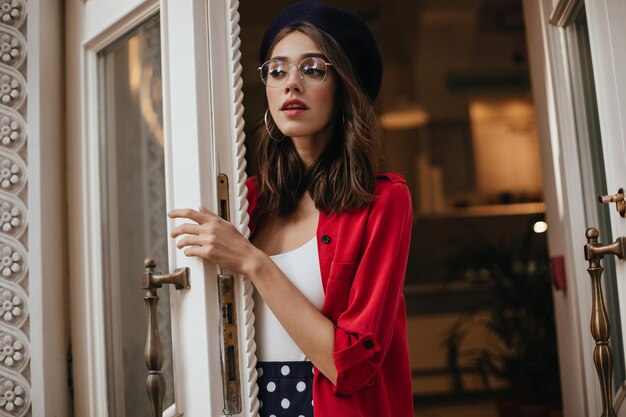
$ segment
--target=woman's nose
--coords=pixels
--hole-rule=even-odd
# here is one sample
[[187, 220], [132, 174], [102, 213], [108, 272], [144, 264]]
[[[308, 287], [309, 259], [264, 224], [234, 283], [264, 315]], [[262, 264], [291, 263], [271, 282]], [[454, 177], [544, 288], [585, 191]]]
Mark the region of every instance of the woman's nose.
[[301, 92], [303, 89], [303, 84], [297, 67], [290, 67], [288, 72], [287, 79], [285, 85], [285, 92], [289, 92], [289, 91], [293, 90]]

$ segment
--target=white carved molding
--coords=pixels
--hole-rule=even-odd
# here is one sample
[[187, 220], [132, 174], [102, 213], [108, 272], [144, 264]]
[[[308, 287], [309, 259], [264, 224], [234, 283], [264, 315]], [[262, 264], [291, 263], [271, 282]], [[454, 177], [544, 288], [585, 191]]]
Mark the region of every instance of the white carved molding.
[[26, 141], [26, 122], [21, 114], [7, 107], [0, 107], [0, 149], [8, 149], [18, 153], [19, 151]]
[[26, 262], [27, 258], [27, 249], [18, 241], [11, 241], [0, 235], [0, 275], [5, 279], [12, 282], [19, 283], [25, 276], [28, 270], [28, 266]]
[[19, 417], [31, 415], [31, 388], [30, 379], [29, 300], [27, 229], [27, 208], [25, 201], [28, 167], [25, 159], [26, 135], [27, 126], [25, 117], [27, 94], [27, 81], [25, 77], [27, 42], [24, 32], [26, 17], [26, 5], [24, 0], [0, 0], [0, 417]]
[[[228, 18], [227, 32], [230, 36], [228, 52], [228, 58], [230, 73], [231, 102], [230, 104], [232, 125], [231, 136], [235, 141], [228, 141], [231, 145], [233, 185], [233, 204], [235, 213], [233, 222], [246, 237], [250, 235], [249, 224], [246, 180], [247, 176], [246, 171], [244, 122], [243, 115], [243, 81], [242, 77], [240, 27], [239, 0], [228, 0], [227, 8]], [[240, 335], [243, 336], [241, 345], [243, 358], [244, 374], [248, 377], [243, 380], [247, 386], [241, 391], [248, 395], [244, 398], [246, 415], [257, 416], [259, 408], [256, 364], [255, 319], [253, 311], [254, 304], [253, 297], [254, 288], [251, 282], [246, 278], [241, 277], [242, 281], [238, 304], [242, 306], [243, 317]]]
[[22, 74], [15, 69], [0, 63], [0, 104], [16, 110], [20, 109], [25, 100], [26, 92], [26, 81]]
[[9, 27], [20, 28], [26, 20], [26, 6], [24, 0], [0, 0], [0, 24]]

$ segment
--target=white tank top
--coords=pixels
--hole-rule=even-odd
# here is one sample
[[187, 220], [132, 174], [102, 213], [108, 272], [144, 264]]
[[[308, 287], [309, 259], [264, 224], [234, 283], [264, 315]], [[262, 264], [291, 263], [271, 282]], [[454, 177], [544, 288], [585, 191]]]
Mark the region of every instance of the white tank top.
[[[294, 285], [318, 310], [322, 309], [324, 298], [319, 261], [316, 236], [308, 242], [299, 248], [280, 254], [269, 256]], [[254, 297], [255, 329], [255, 339], [257, 346], [256, 355], [258, 361], [301, 361], [308, 360], [304, 354], [291, 338], [273, 313], [265, 303], [261, 296], [255, 290]]]

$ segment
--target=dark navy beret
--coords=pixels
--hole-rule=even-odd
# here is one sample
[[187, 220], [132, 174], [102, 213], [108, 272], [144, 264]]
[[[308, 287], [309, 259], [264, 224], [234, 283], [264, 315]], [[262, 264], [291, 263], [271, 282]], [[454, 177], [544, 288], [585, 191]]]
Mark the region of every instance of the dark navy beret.
[[260, 52], [260, 60], [261, 64], [265, 61], [269, 48], [277, 34], [284, 28], [295, 26], [304, 22], [308, 22], [332, 36], [343, 49], [352, 65], [359, 82], [365, 92], [374, 101], [378, 95], [381, 85], [383, 68], [382, 61], [375, 38], [365, 22], [358, 16], [348, 11], [326, 5], [318, 0], [301, 0], [287, 7], [274, 18], [267, 30], [262, 40]]

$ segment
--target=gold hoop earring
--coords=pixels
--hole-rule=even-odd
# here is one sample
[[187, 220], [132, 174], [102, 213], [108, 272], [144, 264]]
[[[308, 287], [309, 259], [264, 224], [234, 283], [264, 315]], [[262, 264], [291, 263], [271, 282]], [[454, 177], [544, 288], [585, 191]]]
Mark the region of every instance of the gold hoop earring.
[[271, 139], [276, 142], [280, 142], [285, 138], [284, 134], [280, 139], [276, 139], [271, 133], [270, 128], [269, 130], [268, 115], [269, 109], [267, 109], [264, 115], [264, 117], [265, 127], [268, 134]]

